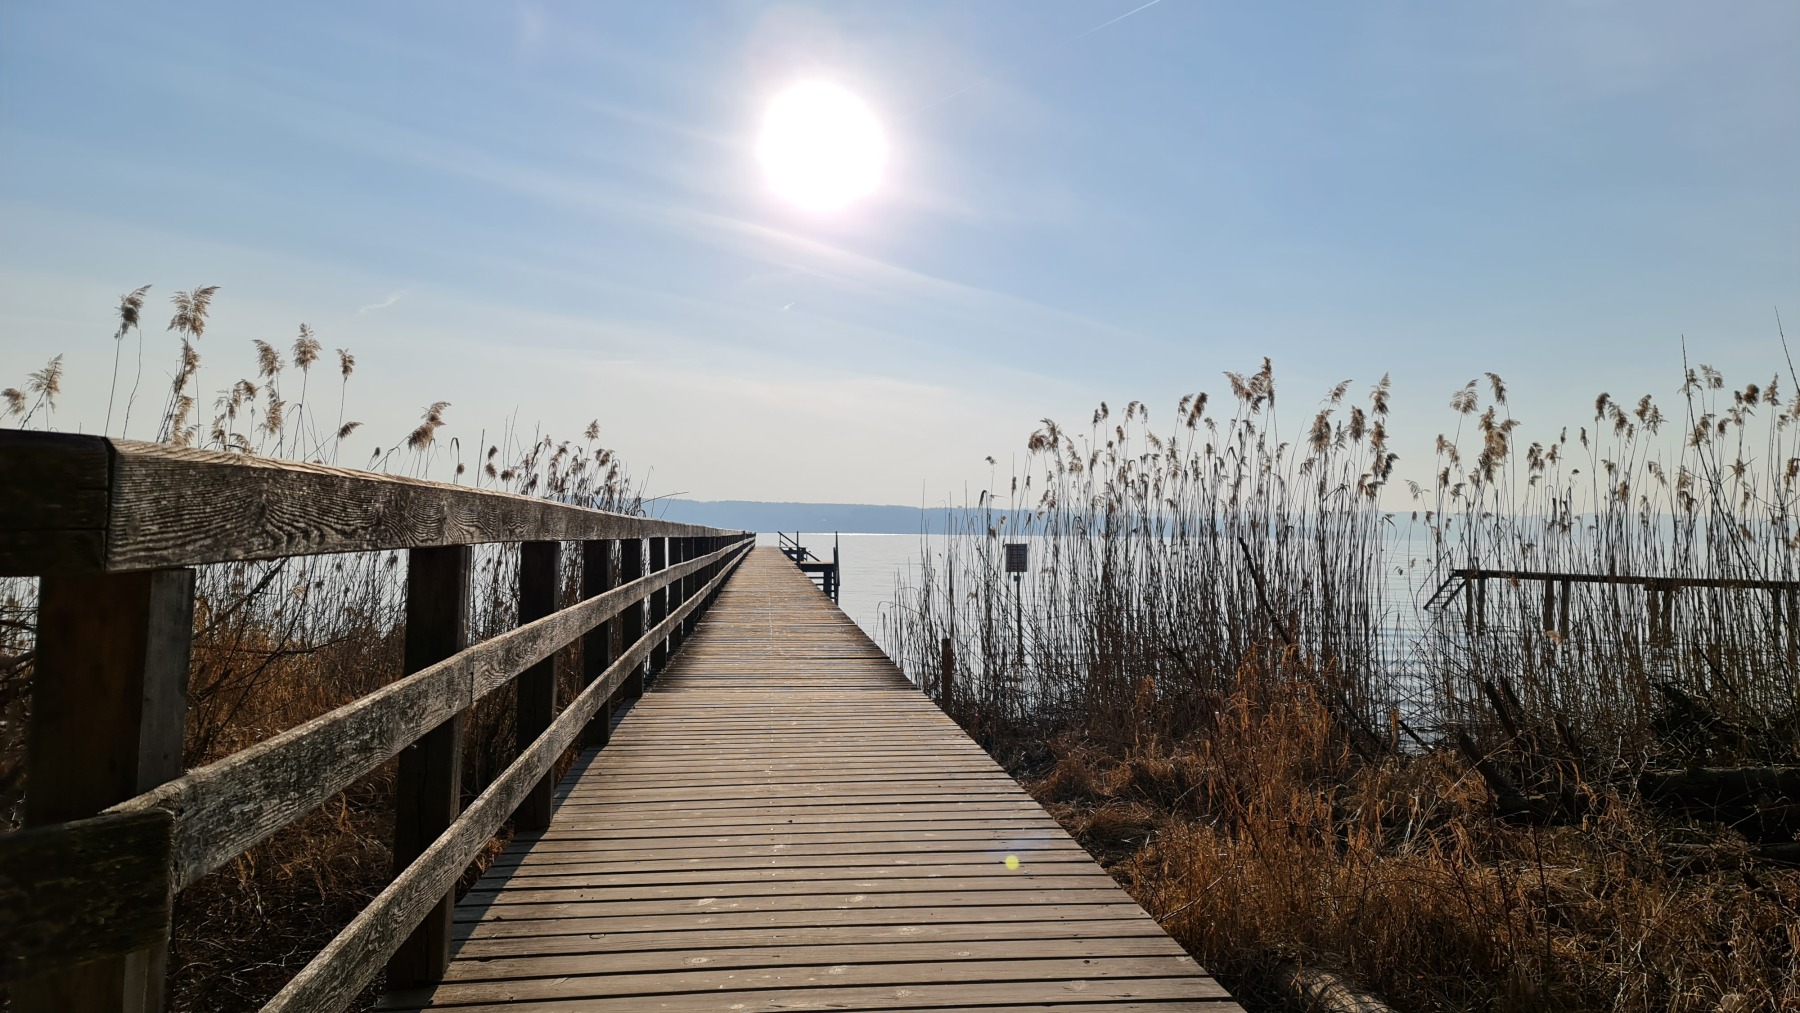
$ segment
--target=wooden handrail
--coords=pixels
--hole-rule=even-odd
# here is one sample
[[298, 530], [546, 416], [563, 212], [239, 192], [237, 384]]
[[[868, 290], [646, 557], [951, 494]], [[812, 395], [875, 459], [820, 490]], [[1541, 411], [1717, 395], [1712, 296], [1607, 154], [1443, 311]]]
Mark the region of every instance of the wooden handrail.
[[676, 609], [614, 662], [605, 675], [583, 690], [541, 736], [506, 768], [437, 841], [399, 875], [262, 1009], [261, 1013], [328, 1013], [345, 1008], [378, 972], [384, 960], [401, 944], [408, 926], [415, 925], [446, 891], [453, 888], [459, 876], [565, 750], [576, 741], [597, 709], [624, 681], [628, 670], [647, 659], [653, 646], [674, 631], [689, 614], [699, 608], [745, 556], [748, 545], [734, 546], [728, 565], [695, 596]]
[[482, 642], [326, 714], [110, 808], [110, 812], [136, 812], [160, 807], [176, 815], [173, 887], [179, 891], [301, 817], [388, 760], [422, 735], [620, 612], [682, 576], [742, 552], [740, 542], [678, 567], [660, 571]]
[[1682, 576], [1662, 576], [1477, 568], [1459, 568], [1451, 570], [1449, 580], [1459, 578], [1469, 581], [1492, 579], [1649, 586], [1656, 587], [1787, 591], [1800, 590], [1800, 581], [1741, 578], [1717, 578]]
[[593, 510], [520, 495], [321, 465], [102, 437], [0, 430], [0, 577], [72, 572], [120, 572], [305, 555], [517, 541], [692, 537], [723, 534], [719, 529]]
[[[159, 1008], [172, 896], [307, 813], [412, 745], [446, 748], [423, 774], [401, 763], [399, 798], [422, 797], [423, 775], [449, 792], [450, 808], [415, 820], [395, 882], [274, 1001], [275, 1009], [342, 1008], [388, 957], [406, 951], [404, 978], [440, 973], [448, 952], [446, 896], [475, 854], [528, 795], [540, 795], [560, 753], [604, 721], [613, 696], [641, 693], [646, 659], [661, 658], [750, 548], [749, 534], [590, 510], [511, 494], [335, 468], [96, 437], [0, 431], [0, 576], [42, 575], [26, 830], [0, 839], [0, 928], [31, 932], [32, 944], [0, 946], [0, 981], [12, 981], [14, 1006], [24, 1013], [68, 1003], [94, 1009]], [[338, 709], [212, 764], [184, 773], [179, 768], [196, 566], [302, 554], [410, 549], [408, 597], [430, 604], [420, 628], [434, 638], [402, 678]], [[528, 673], [533, 692], [519, 707], [520, 758], [464, 813], [456, 815], [461, 715], [483, 697]], [[518, 628], [471, 646], [463, 642], [469, 544], [522, 541], [534, 556], [522, 579], [534, 597]], [[557, 717], [550, 663], [559, 650], [579, 640], [592, 652], [577, 699]], [[583, 600], [551, 613], [560, 542], [582, 541]], [[601, 644], [615, 625], [624, 636], [617, 659]], [[646, 539], [654, 560], [672, 563], [644, 572]], [[610, 588], [615, 550], [623, 585]], [[65, 888], [41, 879], [57, 869]]]

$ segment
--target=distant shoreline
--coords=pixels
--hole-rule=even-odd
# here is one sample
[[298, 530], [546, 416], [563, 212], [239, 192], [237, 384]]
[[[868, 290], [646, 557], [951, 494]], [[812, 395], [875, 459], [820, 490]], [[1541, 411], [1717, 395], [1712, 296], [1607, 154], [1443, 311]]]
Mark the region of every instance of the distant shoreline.
[[763, 532], [786, 531], [913, 535], [945, 533], [947, 514], [962, 512], [954, 508], [926, 508], [871, 504], [740, 501], [705, 501], [670, 499], [653, 502], [648, 513], [672, 521]]

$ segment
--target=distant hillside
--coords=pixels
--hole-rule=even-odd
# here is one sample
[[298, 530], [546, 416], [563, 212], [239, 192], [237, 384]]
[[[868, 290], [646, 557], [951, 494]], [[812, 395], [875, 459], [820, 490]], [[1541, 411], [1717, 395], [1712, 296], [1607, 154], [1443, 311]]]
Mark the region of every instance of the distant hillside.
[[649, 511], [652, 515], [675, 521], [762, 532], [784, 531], [907, 534], [942, 533], [945, 527], [945, 510], [886, 505], [741, 501], [700, 501], [669, 499], [649, 504]]

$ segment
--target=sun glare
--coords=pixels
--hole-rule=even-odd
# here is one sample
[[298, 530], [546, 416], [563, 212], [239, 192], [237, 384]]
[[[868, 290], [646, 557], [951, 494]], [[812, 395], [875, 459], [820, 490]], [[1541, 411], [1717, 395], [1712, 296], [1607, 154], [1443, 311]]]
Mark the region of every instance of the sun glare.
[[791, 86], [770, 102], [756, 150], [771, 188], [784, 199], [815, 212], [838, 210], [871, 193], [879, 183], [888, 148], [882, 129], [869, 108], [854, 95], [833, 83], [813, 81]]

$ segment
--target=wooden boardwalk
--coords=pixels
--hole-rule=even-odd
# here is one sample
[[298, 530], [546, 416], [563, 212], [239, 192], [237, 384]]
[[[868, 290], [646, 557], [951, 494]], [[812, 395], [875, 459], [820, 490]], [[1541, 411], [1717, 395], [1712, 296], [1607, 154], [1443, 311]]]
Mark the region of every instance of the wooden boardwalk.
[[889, 663], [875, 645], [775, 549], [754, 550], [667, 671], [619, 722], [609, 746], [586, 754], [560, 787], [550, 829], [517, 839], [455, 909], [456, 952], [443, 985], [389, 996], [387, 1009], [646, 1011], [938, 1010], [1235, 1011], [1239, 1007], [994, 762]]

